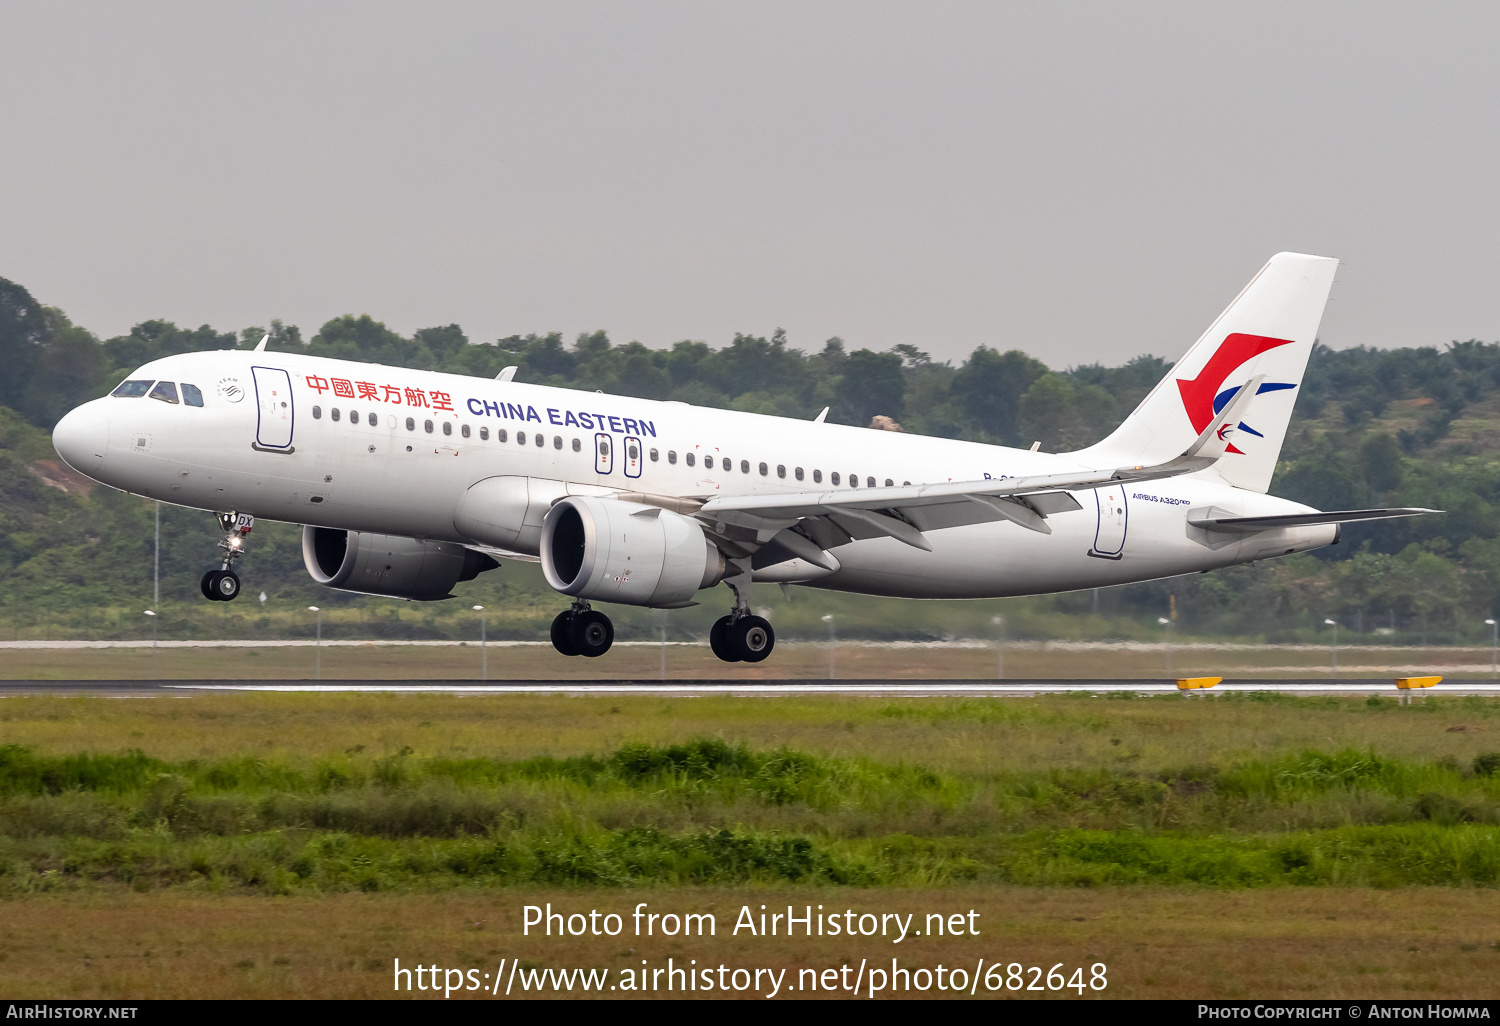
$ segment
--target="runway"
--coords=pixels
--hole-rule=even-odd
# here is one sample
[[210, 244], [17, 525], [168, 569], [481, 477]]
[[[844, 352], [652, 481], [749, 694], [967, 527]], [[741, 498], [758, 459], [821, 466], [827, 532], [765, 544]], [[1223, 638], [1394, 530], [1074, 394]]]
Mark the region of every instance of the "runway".
[[[1047, 694], [1104, 695], [1127, 692], [1145, 695], [1177, 692], [1175, 681], [1167, 679], [864, 679], [666, 680], [618, 679], [581, 681], [553, 680], [476, 681], [472, 680], [61, 680], [0, 682], [0, 697], [19, 695], [103, 695], [117, 697], [164, 696], [232, 692], [293, 693], [433, 693], [470, 696], [539, 695], [620, 695], [780, 697], [822, 695], [885, 697], [1029, 697]], [[1268, 692], [1292, 695], [1356, 695], [1385, 694], [1500, 695], [1500, 682], [1449, 680], [1422, 692], [1398, 692], [1391, 678], [1332, 679], [1301, 678], [1297, 679], [1227, 679], [1207, 694]]]

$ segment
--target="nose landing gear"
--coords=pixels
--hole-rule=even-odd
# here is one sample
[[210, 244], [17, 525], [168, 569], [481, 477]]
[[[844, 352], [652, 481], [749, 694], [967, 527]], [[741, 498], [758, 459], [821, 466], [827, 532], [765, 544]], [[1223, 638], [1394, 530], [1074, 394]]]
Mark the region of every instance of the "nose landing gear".
[[225, 536], [217, 545], [224, 552], [220, 568], [206, 573], [200, 581], [200, 589], [205, 598], [215, 601], [231, 601], [237, 597], [241, 589], [239, 577], [233, 571], [232, 566], [244, 553], [246, 538], [253, 528], [254, 517], [249, 514], [230, 512], [217, 515]]
[[612, 645], [614, 634], [612, 623], [604, 613], [592, 610], [587, 602], [577, 601], [571, 608], [560, 613], [554, 620], [551, 627], [551, 640], [556, 650], [566, 656], [599, 657], [606, 653]]

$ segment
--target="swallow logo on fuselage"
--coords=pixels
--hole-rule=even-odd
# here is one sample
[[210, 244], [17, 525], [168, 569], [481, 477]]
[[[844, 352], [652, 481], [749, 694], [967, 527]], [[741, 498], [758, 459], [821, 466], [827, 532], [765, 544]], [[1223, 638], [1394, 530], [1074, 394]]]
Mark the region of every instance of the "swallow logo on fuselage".
[[[1185, 410], [1195, 431], [1202, 432], [1242, 386], [1222, 387], [1228, 376], [1252, 359], [1266, 352], [1284, 345], [1291, 344], [1292, 340], [1239, 333], [1233, 333], [1227, 336], [1196, 377], [1190, 380], [1178, 379], [1177, 383]], [[1221, 440], [1237, 429], [1260, 438], [1264, 435], [1242, 422], [1237, 425], [1225, 425], [1217, 432]], [[1296, 388], [1296, 383], [1276, 382], [1262, 382], [1256, 394]], [[1244, 454], [1231, 443], [1227, 448], [1228, 453]]]

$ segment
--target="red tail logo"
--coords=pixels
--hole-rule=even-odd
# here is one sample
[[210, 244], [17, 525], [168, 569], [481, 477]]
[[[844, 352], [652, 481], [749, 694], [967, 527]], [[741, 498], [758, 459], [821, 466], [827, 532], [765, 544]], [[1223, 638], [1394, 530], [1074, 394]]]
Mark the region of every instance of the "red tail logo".
[[[1291, 344], [1292, 340], [1240, 333], [1233, 333], [1227, 336], [1196, 377], [1190, 380], [1177, 379], [1177, 383], [1185, 409], [1194, 430], [1201, 433], [1238, 388], [1232, 388], [1221, 396], [1220, 389], [1227, 377], [1244, 364], [1260, 354], [1284, 345]], [[1288, 384], [1262, 384], [1260, 391], [1294, 387]], [[1242, 452], [1231, 444], [1226, 451], [1233, 453]]]

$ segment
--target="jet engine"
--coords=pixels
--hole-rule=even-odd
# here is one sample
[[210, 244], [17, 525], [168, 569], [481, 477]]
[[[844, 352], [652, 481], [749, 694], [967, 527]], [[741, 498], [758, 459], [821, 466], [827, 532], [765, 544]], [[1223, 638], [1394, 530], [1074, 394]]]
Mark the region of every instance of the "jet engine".
[[500, 566], [492, 557], [459, 544], [396, 536], [304, 526], [302, 546], [305, 565], [312, 578], [320, 584], [339, 590], [425, 601], [451, 597], [450, 591], [456, 583], [474, 579], [478, 574]]
[[548, 512], [542, 527], [540, 558], [547, 581], [557, 591], [574, 597], [667, 609], [690, 604], [694, 593], [722, 581], [727, 568], [723, 554], [707, 538], [701, 525], [695, 519], [655, 507], [594, 496], [570, 496], [557, 501]]

